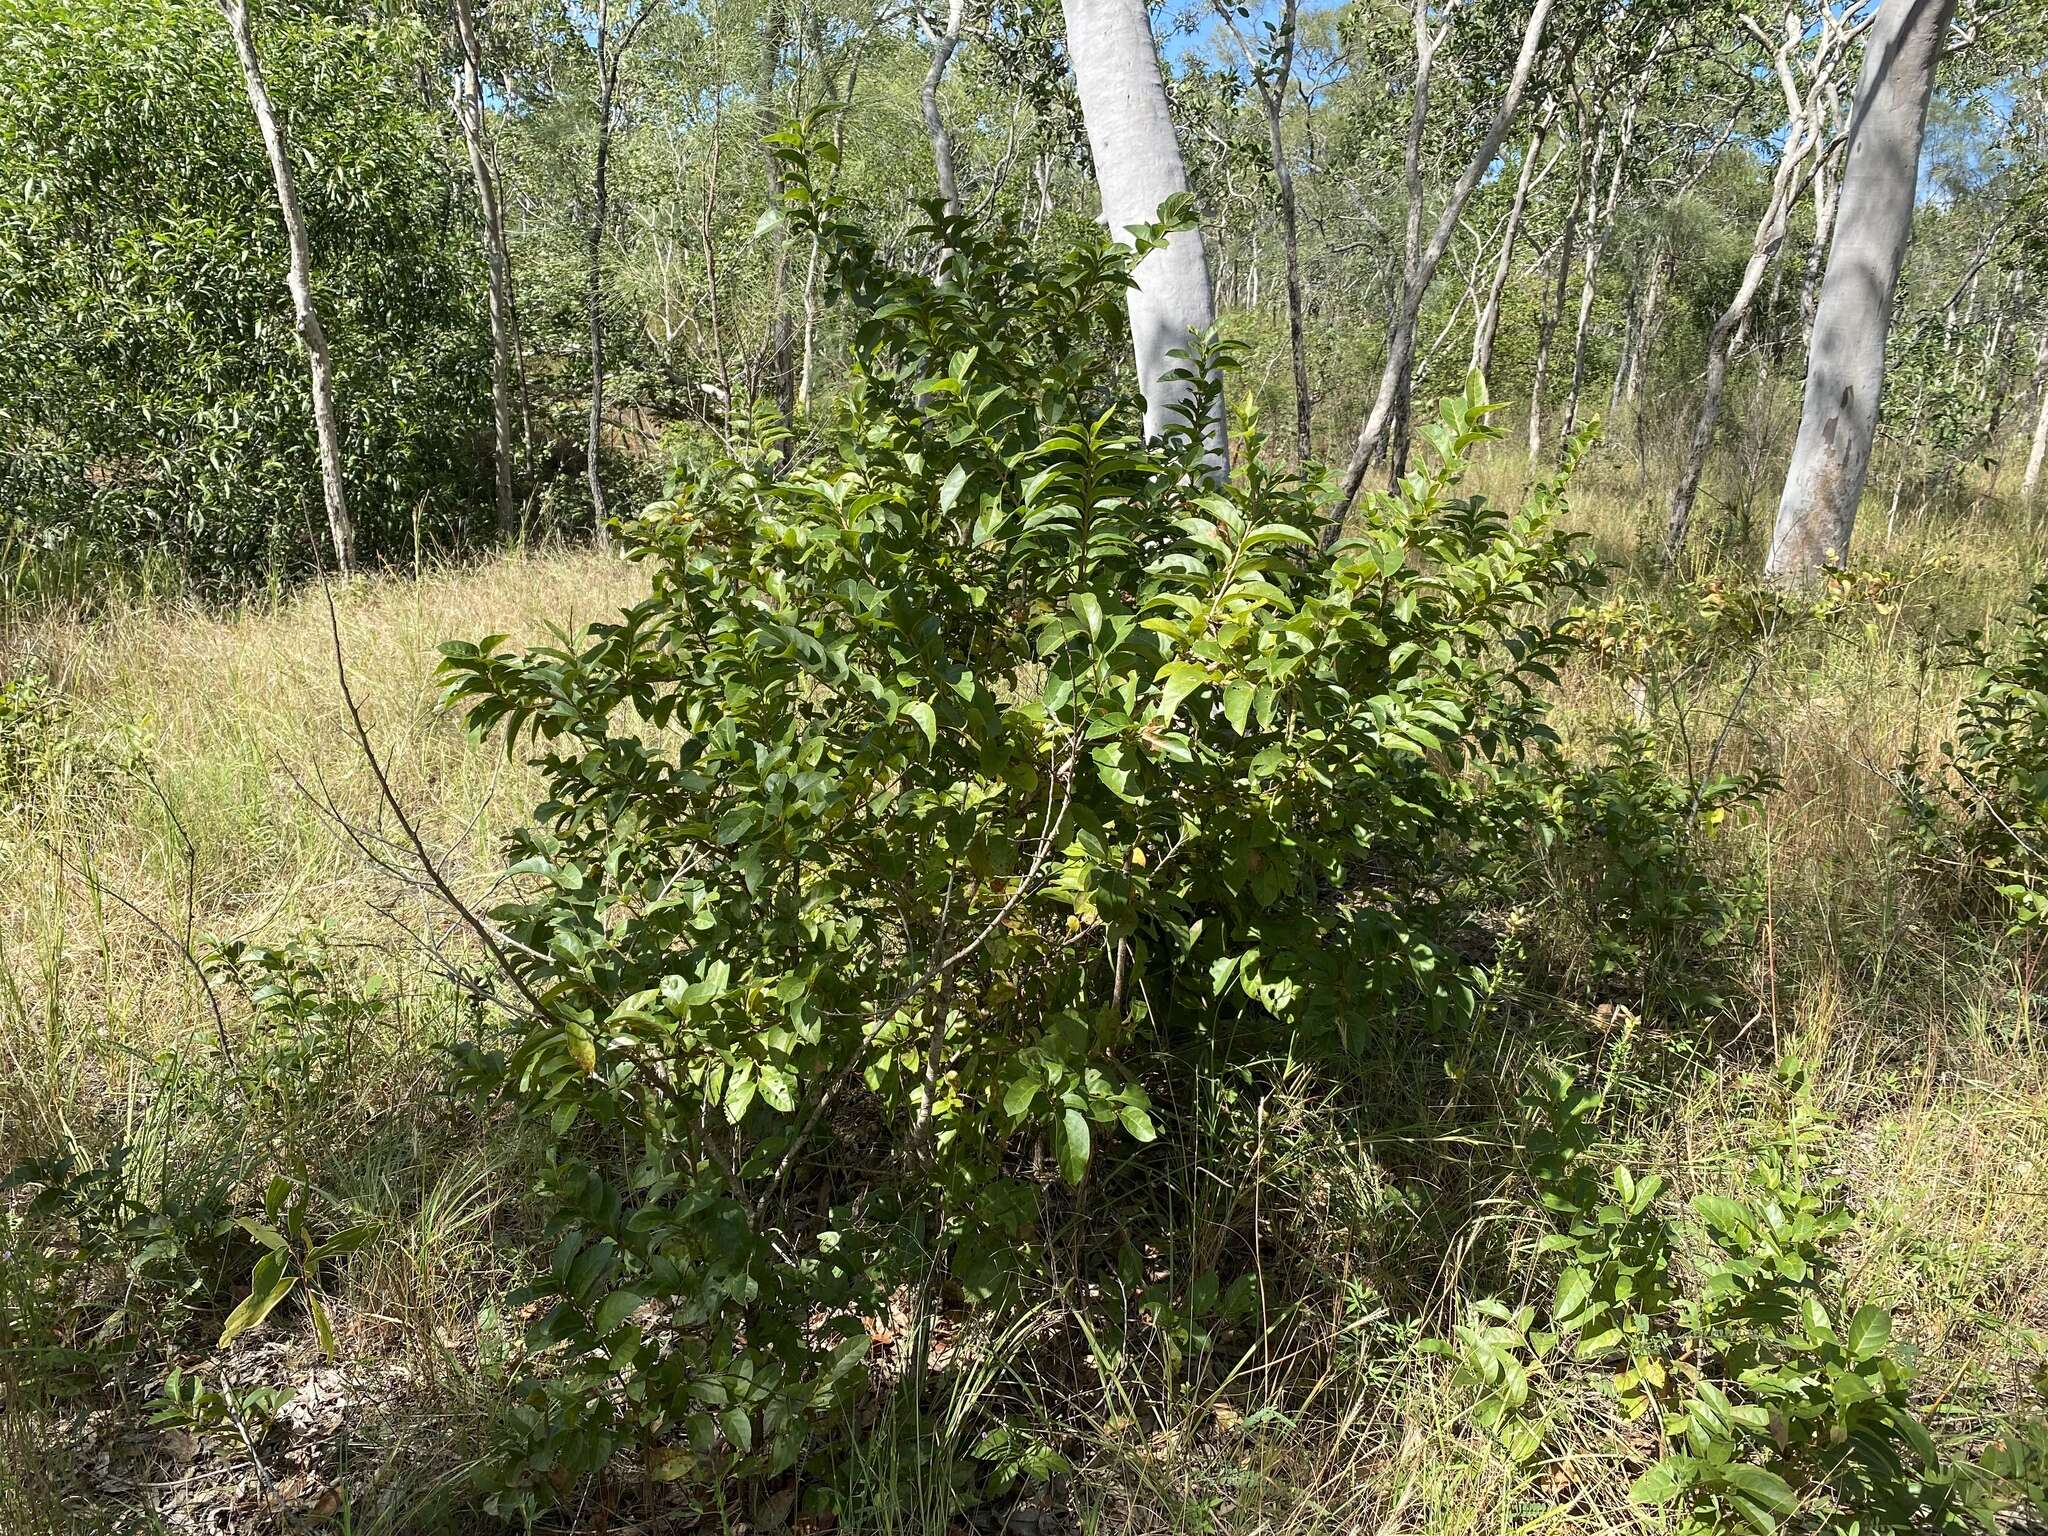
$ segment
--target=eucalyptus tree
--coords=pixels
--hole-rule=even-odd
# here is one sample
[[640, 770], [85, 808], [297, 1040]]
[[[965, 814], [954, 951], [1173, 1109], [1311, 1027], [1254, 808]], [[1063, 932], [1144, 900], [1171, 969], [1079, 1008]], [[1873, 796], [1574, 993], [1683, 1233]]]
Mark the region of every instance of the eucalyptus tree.
[[221, 0], [221, 6], [240, 65], [249, 102], [265, 145], [289, 247], [289, 286], [293, 301], [297, 331], [307, 356], [313, 416], [318, 443], [324, 504], [337, 569], [342, 576], [350, 575], [356, 559], [356, 537], [343, 481], [340, 431], [335, 408], [331, 362], [324, 329], [312, 289], [312, 257], [305, 221], [297, 195], [290, 155], [264, 78], [246, 0]]
[[1298, 25], [1298, 0], [1283, 0], [1278, 20], [1264, 24], [1265, 37], [1254, 40], [1239, 23], [1236, 9], [1226, 0], [1212, 0], [1213, 9], [1223, 24], [1261, 101], [1281, 221], [1290, 354], [1295, 408], [1295, 451], [1297, 464], [1306, 462], [1312, 452], [1312, 397], [1307, 358], [1305, 310], [1301, 267], [1298, 210], [1293, 168], [1286, 139], [1285, 116], [1287, 98], [1294, 74]]
[[590, 375], [586, 454], [587, 483], [592, 505], [595, 538], [600, 547], [609, 547], [608, 513], [601, 463], [604, 421], [605, 341], [603, 310], [603, 245], [608, 214], [610, 161], [621, 63], [642, 27], [654, 15], [660, 0], [628, 0], [629, 10], [615, 33], [611, 0], [598, 0], [592, 38], [597, 76], [594, 161], [591, 206], [588, 228], [587, 302]]
[[1542, 157], [1557, 114], [1558, 102], [1554, 95], [1546, 98], [1523, 148], [1509, 211], [1506, 215], [1488, 291], [1476, 318], [1469, 367], [1484, 378], [1490, 376], [1504, 298], [1512, 272], [1514, 256], [1532, 191], [1554, 166], [1563, 149], [1554, 150], [1547, 162]]
[[[1188, 180], [1169, 108], [1145, 0], [1064, 0], [1068, 47], [1106, 224], [1120, 238], [1133, 226], [1157, 222], [1170, 200], [1188, 197]], [[1154, 439], [1164, 432], [1193, 390], [1172, 355], [1187, 350], [1214, 327], [1215, 319], [1206, 248], [1200, 228], [1184, 228], [1136, 266], [1128, 306], [1138, 378], [1145, 402], [1145, 432]], [[1229, 451], [1221, 390], [1207, 428], [1212, 458], [1221, 466]]]
[[1806, 581], [1846, 553], [1869, 465], [1883, 394], [1886, 346], [1895, 289], [1911, 231], [1923, 132], [1936, 74], [1956, 0], [1883, 0], [1868, 40], [1855, 99], [1840, 190], [1839, 221], [1815, 312], [1801, 421], [1765, 566], [1767, 576], [1782, 582]]
[[1545, 438], [1543, 426], [1547, 384], [1557, 329], [1562, 319], [1577, 242], [1583, 226], [1583, 211], [1597, 164], [1587, 139], [1595, 118], [1583, 90], [1574, 90], [1571, 122], [1572, 174], [1570, 198], [1561, 219], [1554, 246], [1554, 256], [1537, 265], [1547, 278], [1539, 302], [1536, 341], [1525, 426], [1528, 455], [1533, 462], [1542, 452]]
[[[1627, 321], [1610, 391], [1609, 412], [1637, 400], [1662, 333], [1666, 305], [1678, 277], [1680, 251], [1695, 244], [1690, 227], [1704, 210], [1694, 195], [1748, 115], [1756, 82], [1753, 73], [1740, 67], [1722, 68], [1701, 27], [1675, 57], [1685, 65], [1671, 83], [1671, 106], [1657, 117], [1661, 139], [1668, 136], [1670, 153], [1661, 163], [1655, 154], [1647, 166], [1640, 207], [1639, 250], [1629, 275]], [[1687, 113], [1684, 122], [1673, 122], [1680, 109]]]
[[[1836, 173], [1833, 156], [1823, 156], [1815, 167], [1813, 184], [1814, 228], [1801, 278], [1799, 307], [1803, 345], [1810, 350], [1822, 283], [1833, 238], [1835, 220], [1840, 206], [1840, 178]], [[1825, 120], [1832, 124], [1841, 122], [1840, 90], [1831, 80], [1824, 88]]]
[[478, 199], [486, 261], [488, 307], [492, 341], [492, 384], [496, 517], [501, 533], [517, 532], [518, 516], [514, 486], [516, 454], [512, 398], [515, 376], [520, 369], [517, 324], [512, 300], [510, 259], [496, 166], [484, 129], [485, 97], [481, 47], [470, 0], [452, 0], [460, 56], [454, 91], [455, 114], [461, 127]]
[[956, 215], [961, 211], [953, 139], [941, 109], [940, 92], [951, 60], [960, 46], [968, 18], [968, 0], [948, 0], [943, 25], [931, 14], [920, 11], [917, 22], [931, 50], [931, 60], [919, 89], [920, 114], [931, 145], [937, 189], [947, 215]]
[[1411, 21], [1416, 58], [1404, 160], [1406, 211], [1400, 290], [1387, 326], [1385, 356], [1375, 397], [1361, 425], [1343, 480], [1329, 535], [1334, 537], [1372, 466], [1384, 455], [1390, 457], [1396, 479], [1405, 467], [1407, 409], [1412, 384], [1417, 328], [1424, 300], [1474, 189], [1494, 161], [1535, 69], [1556, 0], [1536, 0], [1519, 22], [1520, 45], [1491, 119], [1444, 202], [1426, 244], [1422, 236], [1426, 191], [1423, 152], [1428, 122], [1430, 89], [1437, 62], [1460, 13], [1455, 6], [1434, 6], [1431, 0], [1412, 0]]
[[2036, 318], [2040, 333], [2037, 343], [2033, 382], [2036, 399], [2036, 413], [2021, 485], [2021, 499], [2030, 502], [2034, 500], [2042, 484], [2044, 465], [2048, 465], [2048, 313]]
[[1752, 237], [1750, 250], [1736, 287], [1709, 333], [1702, 396], [1666, 520], [1662, 554], [1667, 564], [1675, 562], [1684, 545], [1724, 401], [1731, 353], [1745, 329], [1763, 280], [1786, 239], [1791, 214], [1809, 182], [1808, 164], [1835, 151], [1826, 134], [1825, 110], [1829, 87], [1871, 19], [1857, 14], [1862, 0], [1815, 0], [1812, 16], [1790, 7], [1783, 13], [1780, 35], [1774, 39], [1753, 16], [1743, 15], [1741, 24], [1767, 53], [1784, 102], [1783, 124], [1776, 132], [1776, 162], [1770, 189]]
[[1571, 377], [1560, 433], [1568, 439], [1574, 431], [1586, 375], [1587, 349], [1600, 269], [1613, 237], [1626, 178], [1633, 169], [1638, 115], [1661, 58], [1673, 41], [1674, 26], [1668, 21], [1656, 26], [1645, 48], [1623, 46], [1615, 48], [1620, 77], [1614, 83], [1623, 103], [1613, 137], [1606, 191], [1603, 199], [1596, 178], [1586, 203], [1580, 296], [1574, 333]]

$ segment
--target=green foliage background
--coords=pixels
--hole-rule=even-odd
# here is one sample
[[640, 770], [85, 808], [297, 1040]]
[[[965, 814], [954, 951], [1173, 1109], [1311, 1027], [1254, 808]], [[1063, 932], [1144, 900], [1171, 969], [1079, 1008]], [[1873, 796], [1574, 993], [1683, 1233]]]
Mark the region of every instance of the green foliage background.
[[[301, 570], [313, 556], [306, 523], [323, 529], [304, 357], [293, 330], [283, 229], [263, 150], [218, 9], [199, 0], [8, 0], [0, 6], [0, 537], [83, 570], [169, 553], [201, 581], [244, 581], [268, 569]], [[411, 551], [416, 521], [434, 548], [458, 547], [476, 532], [488, 484], [488, 349], [475, 296], [480, 280], [469, 194], [447, 152], [448, 118], [434, 86], [435, 53], [425, 29], [406, 17], [373, 21], [312, 6], [266, 12], [259, 42], [293, 153], [315, 258], [315, 288], [334, 352], [347, 478], [366, 554], [392, 560]]]

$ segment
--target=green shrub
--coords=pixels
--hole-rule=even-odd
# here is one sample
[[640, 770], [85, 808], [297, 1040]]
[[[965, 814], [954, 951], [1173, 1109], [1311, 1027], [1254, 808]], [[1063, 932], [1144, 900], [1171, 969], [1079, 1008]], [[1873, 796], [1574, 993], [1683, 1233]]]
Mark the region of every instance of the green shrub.
[[1646, 737], [1622, 732], [1601, 743], [1601, 755], [1582, 763], [1546, 762], [1532, 787], [1538, 799], [1530, 817], [1541, 843], [1540, 878], [1532, 900], [1535, 956], [1566, 992], [1641, 1010], [1700, 1016], [1725, 1008], [1754, 929], [1755, 904], [1746, 888], [1711, 867], [1709, 840], [1730, 816], [1756, 803], [1774, 786], [1762, 775], [1720, 775], [1691, 789], [1657, 762]]
[[1700, 1194], [1682, 1212], [1668, 1209], [1662, 1181], [1605, 1161], [1596, 1131], [1601, 1098], [1558, 1074], [1531, 1096], [1531, 1167], [1538, 1202], [1553, 1222], [1538, 1246], [1557, 1263], [1547, 1304], [1513, 1313], [1489, 1302], [1435, 1350], [1452, 1358], [1478, 1418], [1519, 1461], [1540, 1455], [1556, 1402], [1534, 1388], [1538, 1377], [1564, 1375], [1563, 1359], [1602, 1368], [1596, 1382], [1627, 1419], [1654, 1423], [1666, 1452], [1630, 1488], [1638, 1503], [1675, 1506], [1687, 1531], [1735, 1529], [1891, 1533], [1973, 1529], [1986, 1516], [1981, 1479], [1951, 1447], [1940, 1446], [1912, 1401], [1913, 1354], [1892, 1340], [1892, 1312], [1878, 1303], [1856, 1304], [1841, 1272], [1840, 1245], [1853, 1226], [1836, 1179], [1824, 1172], [1827, 1123], [1811, 1106], [1803, 1065], [1791, 1059], [1780, 1070], [1785, 1119], [1766, 1133], [1744, 1180], [1731, 1194]]
[[78, 1149], [22, 1160], [1, 1181], [0, 1240], [9, 1254], [0, 1286], [0, 1350], [15, 1364], [30, 1360], [48, 1385], [78, 1385], [96, 1374], [95, 1356], [154, 1349], [175, 1336], [194, 1315], [213, 1308], [239, 1268], [246, 1269], [251, 1246], [233, 1223], [228, 1171], [178, 1168], [165, 1153], [167, 1134], [154, 1113], [138, 1137], [96, 1158]]
[[39, 779], [47, 772], [53, 759], [61, 754], [65, 741], [62, 701], [43, 672], [24, 669], [11, 676], [0, 677], [0, 811], [18, 811], [28, 806]]
[[[221, 1015], [217, 1042], [139, 1062], [122, 1119], [67, 1127], [63, 1143], [20, 1159], [0, 1179], [0, 1243], [12, 1257], [0, 1270], [0, 1364], [36, 1355], [53, 1385], [67, 1386], [107, 1355], [175, 1358], [195, 1334], [227, 1341], [259, 1323], [296, 1290], [330, 1354], [334, 1339], [319, 1295], [325, 1266], [362, 1247], [372, 1229], [346, 1220], [339, 1201], [316, 1193], [311, 1180], [339, 1173], [375, 1132], [358, 1104], [357, 1037], [370, 1029], [380, 1004], [374, 990], [335, 964], [319, 934], [271, 947], [233, 941], [199, 961]], [[248, 1280], [248, 1297], [235, 1307], [231, 1293]]]
[[786, 467], [770, 442], [708, 465], [626, 530], [653, 594], [579, 646], [510, 651], [499, 637], [446, 648], [449, 697], [538, 763], [548, 794], [514, 844], [523, 894], [494, 911], [520, 1022], [509, 1050], [471, 1065], [560, 1141], [544, 1193], [556, 1216], [498, 1507], [527, 1508], [625, 1455], [661, 1479], [776, 1470], [793, 1462], [860, 1373], [865, 1314], [905, 1285], [979, 1299], [1038, 1267], [1039, 1214], [1106, 1159], [1158, 1133], [1140, 1062], [1171, 1062], [1214, 1032], [1339, 1051], [1397, 1010], [1462, 1018], [1486, 986], [1459, 894], [1504, 850], [1492, 804], [1500, 769], [1549, 736], [1536, 690], [1569, 642], [1556, 617], [1591, 572], [1558, 528], [1559, 483], [1544, 482], [1518, 511], [1454, 493], [1463, 455], [1488, 434], [1478, 381], [1422, 434], [1426, 462], [1327, 551], [1320, 486], [1278, 469], [1247, 421], [1232, 474], [1213, 479], [1190, 420], [1148, 445], [1122, 363], [1128, 253], [1105, 240], [1052, 258], [957, 220], [925, 231], [949, 252], [938, 276], [891, 267], [814, 192], [800, 136], [779, 141], [798, 225], [817, 229], [858, 324], [851, 381], [815, 455]]
[[2048, 924], [2048, 581], [2034, 587], [2009, 635], [1997, 641], [1978, 630], [1957, 642], [1963, 659], [1974, 668], [1974, 684], [1959, 704], [1953, 730], [1927, 766], [1909, 759], [1900, 777], [1906, 804], [1905, 840], [1923, 870], [1949, 898], [1967, 904], [1993, 901], [2018, 926], [2035, 930]]

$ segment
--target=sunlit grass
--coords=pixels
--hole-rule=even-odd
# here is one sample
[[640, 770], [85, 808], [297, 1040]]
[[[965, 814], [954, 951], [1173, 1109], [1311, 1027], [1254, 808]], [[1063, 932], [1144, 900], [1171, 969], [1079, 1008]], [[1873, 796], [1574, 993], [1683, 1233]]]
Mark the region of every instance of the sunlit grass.
[[[409, 1531], [422, 1508], [463, 1509], [463, 1475], [494, 1412], [491, 1366], [518, 1328], [492, 1315], [534, 1235], [518, 1147], [497, 1144], [447, 1092], [441, 1049], [463, 1026], [438, 970], [468, 941], [416, 878], [338, 689], [327, 602], [319, 589], [229, 612], [166, 599], [20, 622], [7, 634], [0, 677], [44, 676], [55, 703], [22, 778], [0, 792], [0, 1161], [73, 1144], [102, 1147], [143, 1125], [162, 1060], [211, 1052], [248, 1022], [230, 1000], [220, 1021], [185, 951], [235, 937], [274, 943], [319, 928], [352, 975], [386, 999], [351, 1092], [285, 1127], [330, 1194], [380, 1226], [333, 1299], [346, 1350], [378, 1381], [376, 1508], [358, 1527]], [[1807, 1056], [1860, 1220], [1852, 1259], [1857, 1290], [1895, 1299], [1931, 1392], [1977, 1416], [2017, 1400], [2048, 1323], [2048, 1057], [2032, 1006], [2034, 957], [1990, 924], [1963, 922], [1903, 869], [1892, 845], [1898, 764], [1938, 743], [1967, 679], [1941, 653], [1943, 636], [1999, 621], [2042, 563], [2031, 526], [2004, 503], [1962, 504], [1866, 531], [1862, 563], [1891, 573], [1868, 610], [1663, 680], [1650, 707], [1628, 667], [1584, 660], [1561, 679], [1558, 722], [1575, 751], [1616, 727], [1643, 726], [1676, 767], [1769, 770], [1782, 787], [1716, 832], [1716, 857], [1762, 893], [1754, 966], [1723, 1042], [1651, 1077], [1628, 1035], [1593, 1036], [1580, 1066], [1615, 1081], [1627, 1155], [1687, 1195], [1715, 1187], [1747, 1154], [1758, 1082], [1785, 1051]], [[1252, 1357], [1165, 1367], [1157, 1351], [1104, 1360], [1043, 1294], [1044, 1319], [954, 1375], [978, 1411], [1061, 1443], [1076, 1467], [1057, 1495], [1088, 1531], [1525, 1532], [1657, 1529], [1623, 1494], [1640, 1438], [1595, 1391], [1566, 1387], [1543, 1471], [1519, 1469], [1466, 1421], [1441, 1363], [1415, 1349], [1475, 1287], [1514, 1299], [1536, 1282], [1511, 1190], [1458, 1182], [1475, 1123], [1403, 1119], [1451, 1072], [1467, 1105], [1509, 1106], [1545, 1044], [1506, 1033], [1461, 1058], [1371, 1056], [1343, 1092], [1298, 1072], [1256, 1106], [1221, 1106], [1154, 1187], [1196, 1245], [1255, 1211], [1275, 1288], [1320, 1298], [1267, 1323]], [[446, 638], [573, 628], [613, 613], [644, 589], [639, 570], [590, 554], [550, 554], [360, 583], [336, 595], [348, 680], [391, 786], [449, 879], [471, 896], [489, 888], [503, 831], [530, 809], [534, 777], [464, 732], [435, 699], [436, 646]], [[1687, 603], [1739, 575], [1738, 551], [1711, 549], [1690, 585], [1658, 589], [1652, 576], [1662, 502], [1618, 448], [1588, 462], [1572, 516], [1615, 567], [1614, 597]], [[939, 1447], [879, 1413], [852, 1464], [870, 1497], [858, 1529], [929, 1530], [976, 1436]], [[53, 1473], [0, 1472], [0, 1527], [37, 1531]], [[0, 1462], [50, 1429], [42, 1409], [17, 1392], [0, 1415]], [[1504, 448], [1474, 471], [1474, 488], [1514, 496], [1528, 467]], [[110, 1383], [131, 1409], [147, 1383]]]

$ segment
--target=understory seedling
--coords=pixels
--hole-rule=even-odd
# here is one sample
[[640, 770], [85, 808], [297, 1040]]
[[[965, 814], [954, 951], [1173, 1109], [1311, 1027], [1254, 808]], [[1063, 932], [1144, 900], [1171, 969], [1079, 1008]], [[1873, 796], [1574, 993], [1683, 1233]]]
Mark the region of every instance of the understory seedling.
[[1624, 1418], [1653, 1424], [1665, 1451], [1629, 1490], [1640, 1504], [1674, 1506], [1685, 1530], [1913, 1532], [1975, 1528], [1990, 1517], [1982, 1480], [1952, 1448], [1941, 1445], [1912, 1399], [1913, 1354], [1893, 1339], [1890, 1310], [1845, 1296], [1837, 1250], [1852, 1224], [1837, 1180], [1824, 1170], [1828, 1124], [1812, 1105], [1803, 1065], [1793, 1058], [1779, 1070], [1784, 1121], [1767, 1134], [1740, 1186], [1672, 1209], [1657, 1176], [1636, 1177], [1600, 1150], [1600, 1097], [1556, 1073], [1531, 1093], [1530, 1166], [1538, 1202], [1554, 1222], [1537, 1247], [1556, 1261], [1546, 1306], [1509, 1311], [1489, 1302], [1437, 1350], [1458, 1362], [1455, 1380], [1475, 1398], [1475, 1414], [1517, 1461], [1540, 1458], [1559, 1401], [1537, 1390], [1539, 1376], [1559, 1381], [1564, 1357], [1598, 1370], [1585, 1381], [1612, 1398]]
[[224, 1349], [242, 1334], [260, 1326], [295, 1289], [301, 1292], [322, 1348], [331, 1360], [337, 1353], [336, 1338], [322, 1289], [322, 1264], [361, 1249], [375, 1233], [369, 1223], [352, 1223], [323, 1236], [317, 1235], [311, 1215], [314, 1199], [310, 1185], [279, 1176], [266, 1187], [262, 1220], [245, 1216], [235, 1221], [263, 1250], [251, 1273], [249, 1293], [229, 1315], [220, 1333], [219, 1346]]

